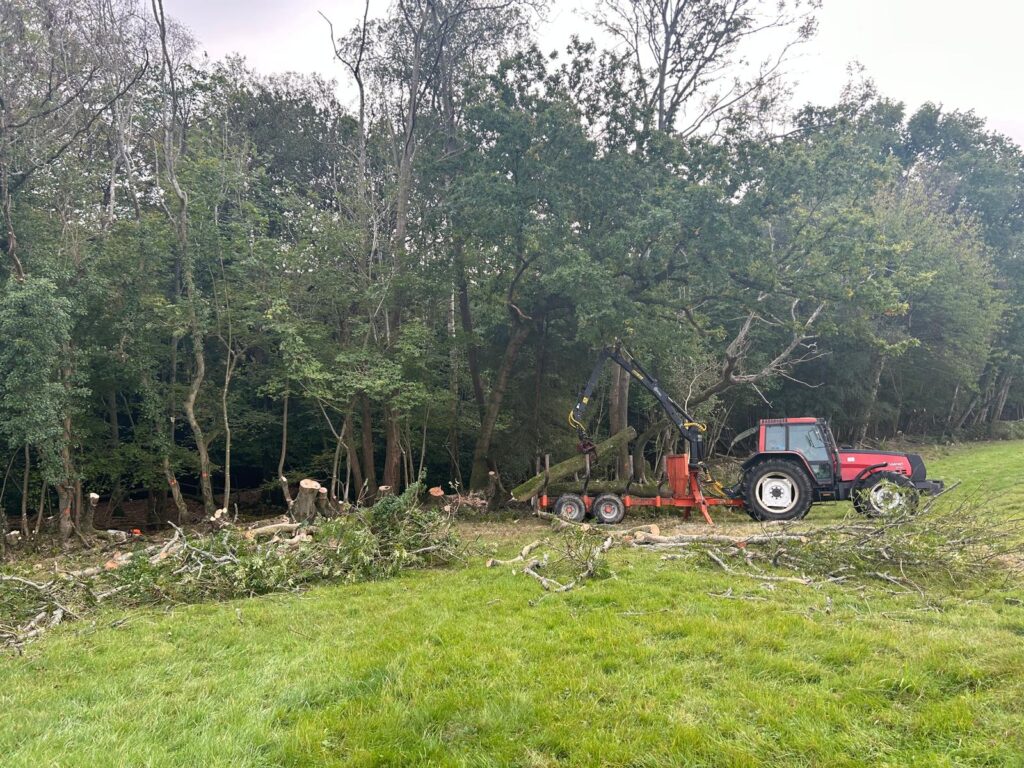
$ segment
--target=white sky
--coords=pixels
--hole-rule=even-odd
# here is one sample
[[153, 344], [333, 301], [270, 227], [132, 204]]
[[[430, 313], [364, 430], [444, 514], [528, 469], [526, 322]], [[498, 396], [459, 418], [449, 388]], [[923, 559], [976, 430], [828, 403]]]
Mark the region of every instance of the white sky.
[[[1024, 145], [1024, 90], [1021, 86], [1020, 32], [1024, 25], [1024, 2], [1013, 0], [860, 0], [823, 0], [818, 35], [791, 60], [787, 68], [799, 102], [833, 103], [848, 79], [847, 68], [852, 61], [859, 61], [884, 95], [906, 102], [911, 111], [925, 101], [934, 101], [950, 109], [974, 109], [988, 124]], [[187, 25], [213, 59], [239, 52], [261, 74], [286, 71], [315, 72], [344, 81], [344, 72], [332, 56], [327, 25], [316, 11], [323, 11], [334, 23], [336, 32], [348, 31], [362, 14], [363, 0], [164, 0], [167, 13]], [[594, 36], [581, 10], [591, 6], [582, 0], [552, 3], [540, 36], [543, 49], [561, 48], [573, 32]], [[371, 0], [371, 14], [383, 13], [388, 0]]]

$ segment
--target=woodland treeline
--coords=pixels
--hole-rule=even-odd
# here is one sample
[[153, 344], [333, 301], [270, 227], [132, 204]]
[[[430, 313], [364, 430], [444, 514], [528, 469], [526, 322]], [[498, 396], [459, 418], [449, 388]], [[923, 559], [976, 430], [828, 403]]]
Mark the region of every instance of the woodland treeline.
[[[334, 45], [341, 88], [313, 76], [255, 74], [240, 60], [208, 61], [189, 32], [165, 14], [160, 0], [5, 0], [0, 6], [0, 446], [4, 447], [2, 505], [27, 537], [40, 517], [55, 517], [65, 538], [94, 525], [86, 493], [100, 493], [107, 514], [128, 499], [149, 497], [152, 518], [177, 520], [234, 508], [239, 489], [316, 476], [339, 499], [371, 501], [381, 485], [398, 491], [424, 473], [431, 484], [477, 489], [531, 475], [537, 454], [568, 455], [576, 443], [565, 417], [602, 346], [619, 337], [693, 413], [707, 420], [720, 450], [760, 416], [827, 416], [843, 443], [905, 435], [986, 436], [1021, 418], [1024, 192], [1021, 149], [974, 115], [927, 104], [913, 114], [856, 78], [835, 105], [792, 105], [786, 86], [786, 57], [814, 32], [814, 3], [737, 0], [603, 0], [594, 10], [608, 47], [576, 38], [565, 51], [543, 51], [534, 43], [543, 5], [515, 0], [395, 0], [348, 30], [323, 25], [323, 45]], [[641, 466], [673, 441], [650, 398], [610, 373], [593, 410], [598, 433], [636, 425]], [[749, 51], [776, 48], [764, 61]]]

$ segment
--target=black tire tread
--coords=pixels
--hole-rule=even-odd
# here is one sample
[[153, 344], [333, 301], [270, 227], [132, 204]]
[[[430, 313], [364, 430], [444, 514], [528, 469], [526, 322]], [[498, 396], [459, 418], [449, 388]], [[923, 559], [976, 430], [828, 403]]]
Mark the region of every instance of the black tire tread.
[[914, 486], [912, 480], [903, 474], [887, 471], [874, 473], [861, 480], [853, 490], [851, 494], [851, 500], [856, 511], [867, 517], [874, 517], [878, 516], [862, 498], [862, 494], [868, 492], [876, 485], [882, 482], [889, 482], [912, 491], [915, 494], [911, 503], [911, 511], [915, 511], [917, 504], [917, 490]]
[[[747, 512], [755, 521], [775, 521], [801, 519], [807, 515], [812, 503], [812, 486], [806, 470], [795, 461], [784, 459], [766, 459], [751, 466], [745, 473], [743, 483], [743, 495]], [[784, 472], [792, 477], [798, 488], [799, 496], [797, 506], [789, 512], [781, 516], [757, 508], [755, 491], [757, 479], [770, 472]]]
[[[570, 493], [560, 495], [554, 504], [553, 511], [555, 515], [565, 520], [572, 522], [583, 522], [586, 516], [586, 506], [584, 501], [580, 495]], [[578, 502], [579, 508], [582, 512], [577, 516], [565, 516], [564, 511], [566, 503], [571, 501]]]
[[[597, 522], [601, 524], [607, 524], [611, 525], [618, 524], [625, 516], [626, 511], [623, 501], [618, 495], [610, 493], [606, 493], [598, 496], [594, 501], [592, 505], [591, 510]], [[619, 511], [614, 520], [605, 520], [600, 517], [598, 513], [601, 503], [609, 499], [613, 499], [617, 504]]]

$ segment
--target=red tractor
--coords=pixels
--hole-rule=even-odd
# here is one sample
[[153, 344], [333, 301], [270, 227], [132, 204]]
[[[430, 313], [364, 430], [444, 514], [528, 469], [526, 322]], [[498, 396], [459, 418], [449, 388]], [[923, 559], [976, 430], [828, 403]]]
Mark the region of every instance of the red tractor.
[[927, 479], [924, 462], [918, 454], [856, 449], [838, 446], [826, 421], [816, 417], [760, 420], [757, 452], [744, 462], [742, 479], [737, 490], [745, 502], [748, 513], [757, 520], [789, 520], [803, 517], [813, 502], [851, 500], [858, 511], [869, 516], [881, 516], [915, 503], [919, 493], [938, 494], [943, 488], [943, 481]]
[[[710, 506], [742, 507], [756, 521], [798, 520], [806, 515], [812, 503], [851, 500], [858, 511], [869, 516], [883, 516], [900, 509], [912, 508], [921, 493], [936, 494], [943, 490], [943, 481], [927, 479], [924, 462], [918, 454], [839, 448], [825, 419], [813, 418], [764, 419], [759, 423], [757, 452], [742, 464], [743, 476], [734, 488], [724, 488], [713, 479], [705, 463], [704, 425], [696, 421], [662, 389], [660, 384], [618, 344], [604, 349], [568, 420], [578, 433], [580, 452], [590, 453], [595, 449], [582, 421], [607, 359], [621, 366], [654, 396], [689, 447], [687, 453], [665, 458], [665, 479], [670, 493], [644, 497], [630, 495], [631, 478], [623, 495], [606, 493], [592, 499], [585, 490], [590, 478], [585, 478], [582, 492], [561, 495], [552, 504], [555, 513], [577, 522], [590, 513], [603, 523], [619, 523], [630, 506], [679, 507], [688, 512], [696, 507], [710, 524]], [[544, 490], [538, 501], [543, 508], [552, 503]]]

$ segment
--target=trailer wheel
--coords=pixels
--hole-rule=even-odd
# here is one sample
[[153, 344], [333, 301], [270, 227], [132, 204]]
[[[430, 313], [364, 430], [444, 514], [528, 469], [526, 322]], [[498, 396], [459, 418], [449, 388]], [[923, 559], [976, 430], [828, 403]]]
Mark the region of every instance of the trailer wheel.
[[915, 512], [919, 502], [920, 494], [908, 477], [894, 472], [880, 472], [863, 479], [853, 491], [852, 500], [854, 507], [859, 513], [872, 518], [890, 517], [901, 514]]
[[744, 481], [744, 497], [748, 513], [757, 521], [775, 521], [799, 519], [804, 517], [811, 506], [812, 498], [811, 484], [805, 470], [793, 461], [781, 460], [765, 460], [753, 466], [746, 474]]
[[598, 496], [595, 500], [592, 507], [592, 511], [598, 523], [613, 525], [621, 522], [625, 515], [625, 506], [621, 498], [614, 494], [609, 493]]
[[556, 501], [554, 505], [554, 513], [558, 516], [570, 522], [581, 522], [585, 519], [587, 510], [584, 500], [578, 495], [569, 493], [560, 496]]

